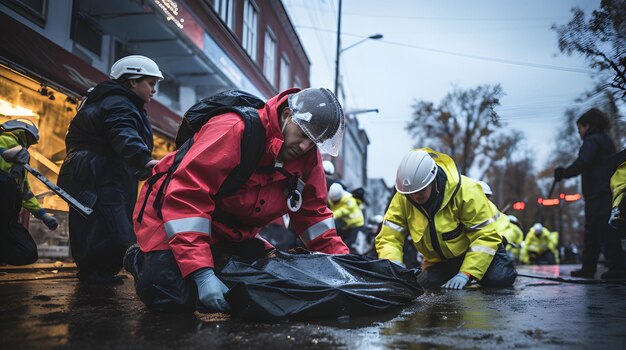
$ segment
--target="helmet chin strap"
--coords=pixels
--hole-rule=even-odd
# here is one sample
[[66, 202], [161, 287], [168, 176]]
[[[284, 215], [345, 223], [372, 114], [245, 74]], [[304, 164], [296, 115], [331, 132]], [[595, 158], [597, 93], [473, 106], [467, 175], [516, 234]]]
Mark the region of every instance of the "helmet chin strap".
[[284, 131], [287, 125], [291, 120], [292, 117], [290, 115], [283, 123], [281, 130], [281, 134], [282, 132], [284, 136]]

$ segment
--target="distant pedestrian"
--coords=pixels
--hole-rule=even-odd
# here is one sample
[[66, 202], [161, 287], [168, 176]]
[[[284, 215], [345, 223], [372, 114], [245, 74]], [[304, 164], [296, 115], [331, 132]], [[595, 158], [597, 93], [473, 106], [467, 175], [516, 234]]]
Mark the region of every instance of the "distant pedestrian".
[[406, 233], [410, 234], [417, 250], [424, 255], [423, 270], [418, 279], [424, 287], [439, 287], [453, 289], [461, 289], [472, 279], [477, 280], [479, 284], [490, 287], [510, 287], [514, 282], [517, 275], [513, 262], [506, 252], [503, 241], [496, 228], [496, 215], [478, 182], [461, 175], [453, 159], [447, 155], [424, 148], [417, 150], [413, 150], [406, 154], [398, 167], [395, 186], [397, 190], [385, 215], [383, 226], [376, 239], [376, 247], [379, 257], [391, 260], [400, 264], [403, 260], [403, 248]]
[[583, 140], [578, 157], [572, 164], [565, 168], [557, 167], [554, 172], [555, 182], [582, 174], [582, 191], [585, 202], [585, 223], [584, 244], [581, 269], [572, 271], [571, 275], [575, 277], [594, 278], [600, 253], [603, 252], [609, 270], [601, 275], [602, 279], [622, 278], [626, 275], [625, 262], [620, 240], [616, 232], [608, 223], [611, 211], [611, 191], [609, 185], [612, 170], [610, 160], [615, 152], [613, 142], [606, 133], [610, 127], [610, 123], [606, 115], [598, 109], [592, 108], [583, 114], [576, 122], [580, 136]]
[[136, 242], [131, 216], [137, 196], [138, 180], [149, 176], [150, 170], [157, 162], [150, 157], [153, 147], [153, 132], [143, 105], [151, 100], [158, 82], [164, 78], [155, 61], [143, 56], [134, 55], [122, 58], [113, 64], [110, 75], [111, 79], [101, 83], [92, 90], [70, 124], [66, 138], [67, 156], [60, 171], [58, 183], [74, 197], [94, 205], [94, 212], [86, 219], [71, 208], [69, 214], [69, 230], [72, 255], [79, 269], [78, 276], [82, 282], [98, 284], [119, 284], [123, 280], [116, 274], [121, 270], [123, 257], [127, 248]]
[[32, 121], [25, 119], [12, 119], [0, 125], [0, 260], [0, 264], [23, 265], [34, 263], [38, 258], [37, 247], [29, 232], [18, 220], [20, 211], [23, 207], [45, 224], [49, 229], [54, 230], [59, 226], [57, 220], [43, 209], [38, 202], [35, 196], [31, 191], [24, 166], [30, 159], [28, 148], [39, 141], [39, 131]]

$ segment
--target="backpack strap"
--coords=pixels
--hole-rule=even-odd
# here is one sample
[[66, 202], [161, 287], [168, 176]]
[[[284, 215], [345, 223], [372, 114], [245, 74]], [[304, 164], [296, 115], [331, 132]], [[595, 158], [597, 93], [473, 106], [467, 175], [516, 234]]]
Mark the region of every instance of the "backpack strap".
[[[244, 131], [241, 143], [241, 157], [240, 162], [231, 172], [222, 184], [215, 197], [223, 197], [231, 195], [247, 182], [254, 172], [260, 159], [264, 153], [266, 140], [265, 129], [255, 109], [250, 107], [229, 107], [227, 112], [233, 111], [240, 115], [244, 122]], [[177, 150], [172, 164], [166, 171], [155, 174], [146, 181], [149, 186], [145, 196], [144, 202], [137, 217], [137, 221], [141, 223], [148, 196], [153, 189], [153, 186], [161, 177], [166, 176], [159, 188], [152, 206], [156, 211], [158, 217], [162, 220], [162, 208], [166, 190], [173, 175], [178, 168], [183, 159], [193, 144], [193, 137], [191, 137]]]

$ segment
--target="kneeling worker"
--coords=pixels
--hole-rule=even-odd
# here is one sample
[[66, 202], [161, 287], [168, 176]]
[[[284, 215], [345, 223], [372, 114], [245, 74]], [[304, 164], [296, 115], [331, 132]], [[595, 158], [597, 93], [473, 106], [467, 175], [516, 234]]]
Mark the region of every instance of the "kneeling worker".
[[37, 247], [28, 230], [17, 221], [22, 207], [26, 209], [37, 218], [41, 220], [50, 230], [55, 230], [58, 226], [57, 220], [42, 208], [31, 191], [24, 166], [30, 160], [30, 155], [27, 150], [30, 146], [37, 143], [39, 139], [39, 131], [32, 121], [25, 119], [13, 119], [0, 125], [0, 262], [12, 265], [25, 265], [34, 263], [38, 258]]
[[[252, 173], [248, 179], [231, 194], [221, 195], [220, 190], [236, 167], [241, 164], [242, 142], [246, 128], [242, 115], [232, 112], [217, 115], [209, 119], [193, 137], [193, 142], [163, 191], [150, 191], [149, 179], [143, 187], [134, 213], [135, 229], [138, 244], [127, 251], [124, 267], [135, 276], [136, 292], [144, 303], [158, 309], [195, 308], [197, 302], [212, 310], [225, 311], [230, 307], [225, 298], [227, 288], [214, 272], [216, 250], [232, 247], [239, 256], [244, 248], [260, 244], [261, 251], [272, 248], [270, 243], [260, 241], [259, 229], [288, 212], [291, 227], [297, 232], [308, 249], [330, 254], [346, 254], [350, 251], [337, 234], [332, 213], [325, 204], [327, 195], [320, 149], [336, 157], [343, 136], [344, 118], [341, 107], [335, 96], [327, 89], [310, 88], [305, 90], [293, 89], [282, 92], [254, 110], [255, 120], [260, 119], [264, 127], [265, 143], [256, 168], [266, 170]], [[167, 172], [180, 149], [163, 158], [154, 169], [156, 174]], [[154, 186], [159, 189], [165, 178], [158, 178]], [[160, 192], [163, 196], [161, 201], [157, 200]]]
[[502, 237], [496, 232], [495, 215], [480, 185], [475, 181], [461, 174], [450, 156], [426, 148], [410, 151], [403, 159], [398, 167], [395, 186], [397, 191], [386, 213], [382, 228], [376, 239], [376, 247], [379, 256], [400, 263], [403, 259], [404, 234], [408, 231], [418, 251], [424, 255], [423, 271], [417, 278], [424, 288], [440, 287], [452, 289], [462, 289], [473, 277], [482, 285], [490, 287], [507, 287], [512, 285], [517, 275], [514, 265], [502, 245]]

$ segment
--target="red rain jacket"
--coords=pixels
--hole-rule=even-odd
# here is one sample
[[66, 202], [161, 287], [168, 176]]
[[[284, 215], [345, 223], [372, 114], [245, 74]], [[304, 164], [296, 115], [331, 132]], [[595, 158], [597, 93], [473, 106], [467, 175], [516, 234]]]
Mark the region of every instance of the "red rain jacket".
[[[241, 117], [234, 113], [227, 113], [210, 119], [194, 137], [194, 143], [173, 175], [165, 193], [162, 209], [163, 219], [159, 219], [153, 206], [156, 190], [150, 193], [140, 224], [136, 219], [145, 199], [148, 185], [144, 184], [134, 211], [134, 226], [141, 251], [172, 250], [184, 278], [200, 268], [214, 267], [210, 246], [220, 241], [239, 242], [260, 237], [258, 233], [259, 229], [285, 213], [289, 214], [292, 226], [309, 249], [330, 254], [346, 254], [350, 252], [336, 232], [332, 213], [326, 206], [326, 184], [319, 151], [315, 148], [303, 155], [284, 164], [284, 169], [293, 174], [299, 174], [305, 183], [302, 206], [295, 214], [287, 209], [287, 178], [279, 172], [268, 174], [253, 173], [249, 180], [231, 196], [213, 198], [223, 182], [241, 159], [241, 142], [244, 130], [244, 123]], [[283, 142], [277, 109], [289, 96], [300, 90], [290, 89], [270, 99], [262, 109], [257, 110], [266, 131], [265, 153], [261, 158], [259, 166], [273, 166]], [[215, 207], [234, 216], [239, 224], [233, 228], [211, 219]], [[166, 171], [173, 162], [175, 151], [162, 159], [154, 168], [153, 173]], [[163, 177], [153, 185], [155, 189], [160, 187]]]

